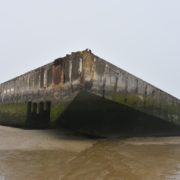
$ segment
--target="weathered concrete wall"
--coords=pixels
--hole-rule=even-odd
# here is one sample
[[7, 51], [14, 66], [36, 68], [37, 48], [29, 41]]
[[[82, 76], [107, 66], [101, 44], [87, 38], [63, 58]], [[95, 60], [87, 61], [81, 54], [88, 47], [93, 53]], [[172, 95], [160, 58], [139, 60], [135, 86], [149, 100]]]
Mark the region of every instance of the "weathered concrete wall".
[[111, 64], [96, 56], [92, 56], [90, 53], [85, 56], [85, 61], [88, 65], [86, 71], [86, 83], [88, 82], [92, 85], [89, 90], [91, 92], [97, 95], [99, 95], [111, 100], [117, 102], [127, 105], [136, 109], [166, 120], [180, 125], [180, 101], [176, 98], [146, 82], [123, 70]]
[[[82, 80], [82, 56], [81, 52], [77, 52], [67, 56], [63, 58], [60, 58], [51, 63], [29, 72], [25, 74], [11, 80], [0, 85], [0, 123], [2, 124], [22, 126], [26, 125], [27, 119], [35, 118], [37, 123], [31, 126], [36, 126], [40, 127], [43, 123], [40, 117], [43, 117], [49, 110], [50, 116], [50, 125], [53, 126], [56, 120], [76, 95], [81, 88]], [[14, 109], [22, 104], [18, 111]], [[25, 119], [22, 121], [19, 119]], [[21, 117], [23, 113], [23, 118]]]
[[23, 126], [45, 128], [50, 126], [52, 127], [56, 125], [56, 122], [72, 101], [80, 92], [85, 91], [106, 99], [128, 106], [142, 112], [176, 124], [180, 124], [180, 101], [176, 98], [168, 94], [146, 82], [111, 64], [96, 56], [89, 51], [76, 52], [63, 58], [57, 59], [53, 62], [11, 80], [0, 85], [0, 123], [2, 124], [18, 126]]

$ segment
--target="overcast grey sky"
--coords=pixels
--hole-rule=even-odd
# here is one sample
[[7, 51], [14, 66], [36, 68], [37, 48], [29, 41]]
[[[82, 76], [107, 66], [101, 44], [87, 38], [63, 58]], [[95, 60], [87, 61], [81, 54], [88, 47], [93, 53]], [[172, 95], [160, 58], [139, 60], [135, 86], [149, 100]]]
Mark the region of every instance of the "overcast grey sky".
[[0, 83], [54, 60], [55, 58], [64, 56], [68, 53], [89, 48], [97, 55], [126, 70], [131, 73], [180, 98], [180, 10], [180, 0], [0, 0]]

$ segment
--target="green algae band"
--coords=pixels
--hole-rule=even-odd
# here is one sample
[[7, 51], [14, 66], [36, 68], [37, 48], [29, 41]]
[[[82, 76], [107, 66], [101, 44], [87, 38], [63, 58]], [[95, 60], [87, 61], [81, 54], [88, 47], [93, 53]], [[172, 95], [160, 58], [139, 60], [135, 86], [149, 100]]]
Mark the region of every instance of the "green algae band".
[[11, 104], [7, 103], [9, 104], [0, 104], [0, 123], [3, 125], [12, 125], [18, 127], [24, 127], [26, 123], [27, 111], [27, 104], [25, 103], [19, 103]]

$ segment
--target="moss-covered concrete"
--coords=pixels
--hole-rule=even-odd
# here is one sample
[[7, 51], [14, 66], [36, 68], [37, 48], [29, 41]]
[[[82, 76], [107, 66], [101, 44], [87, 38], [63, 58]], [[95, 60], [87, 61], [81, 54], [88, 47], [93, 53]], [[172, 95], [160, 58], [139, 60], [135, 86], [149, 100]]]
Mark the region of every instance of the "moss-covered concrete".
[[65, 109], [65, 105], [61, 102], [55, 102], [57, 103], [53, 103], [51, 108], [50, 119], [50, 125], [51, 127], [55, 127], [58, 119], [64, 111]]
[[130, 105], [134, 105], [138, 107], [143, 107], [144, 105], [143, 97], [142, 100], [139, 96], [133, 95], [123, 94], [123, 93], [121, 94], [116, 94], [112, 95], [112, 100], [119, 103]]
[[180, 113], [179, 108], [180, 110], [180, 104], [175, 103], [173, 104], [169, 102], [162, 99], [158, 101], [154, 98], [150, 96], [140, 96], [128, 94], [114, 94], [112, 95], [112, 99], [115, 103], [116, 102], [130, 106], [143, 111], [144, 112], [148, 113], [161, 118], [167, 118], [165, 119], [176, 124], [180, 124]]
[[20, 127], [25, 127], [27, 114], [27, 104], [25, 103], [17, 103], [13, 104], [10, 103], [6, 104], [0, 104], [0, 124], [5, 125], [15, 126]]

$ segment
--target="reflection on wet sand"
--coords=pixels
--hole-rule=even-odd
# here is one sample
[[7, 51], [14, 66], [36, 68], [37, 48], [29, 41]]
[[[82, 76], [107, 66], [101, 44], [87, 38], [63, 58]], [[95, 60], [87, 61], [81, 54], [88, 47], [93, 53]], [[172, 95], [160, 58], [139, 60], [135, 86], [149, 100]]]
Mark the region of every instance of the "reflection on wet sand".
[[116, 179], [119, 180], [150, 180], [154, 179], [159, 180], [180, 180], [180, 137], [148, 138], [132, 138], [124, 139], [120, 138], [98, 139], [95, 140], [71, 134], [67, 132], [59, 132], [56, 130], [23, 130], [12, 128], [0, 127], [0, 179], [6, 180], [67, 180], [71, 179], [96, 180], [112, 180]]

